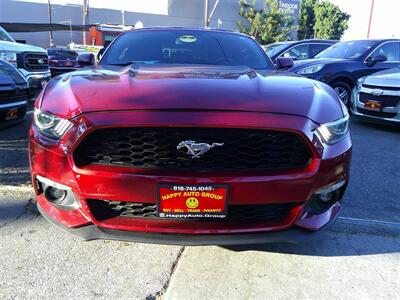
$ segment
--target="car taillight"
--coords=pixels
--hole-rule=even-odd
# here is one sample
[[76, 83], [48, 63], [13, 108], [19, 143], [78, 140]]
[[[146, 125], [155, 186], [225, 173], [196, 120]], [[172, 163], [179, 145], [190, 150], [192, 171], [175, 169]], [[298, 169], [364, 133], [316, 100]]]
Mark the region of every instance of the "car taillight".
[[48, 63], [49, 61], [49, 65], [54, 65], [60, 61], [57, 60], [49, 60]]

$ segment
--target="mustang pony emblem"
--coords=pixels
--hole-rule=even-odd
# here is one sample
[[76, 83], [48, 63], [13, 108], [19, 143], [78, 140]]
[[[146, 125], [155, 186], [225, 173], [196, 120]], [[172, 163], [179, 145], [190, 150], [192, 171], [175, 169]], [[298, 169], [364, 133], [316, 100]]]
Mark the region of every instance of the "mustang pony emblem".
[[225, 145], [223, 144], [225, 143], [212, 143], [212, 145], [205, 143], [197, 143], [194, 141], [189, 140], [187, 141], [183, 141], [178, 144], [177, 148], [178, 150], [184, 147], [186, 147], [188, 150], [187, 154], [191, 154], [193, 159], [194, 158], [200, 158], [200, 156], [207, 152], [212, 148]]

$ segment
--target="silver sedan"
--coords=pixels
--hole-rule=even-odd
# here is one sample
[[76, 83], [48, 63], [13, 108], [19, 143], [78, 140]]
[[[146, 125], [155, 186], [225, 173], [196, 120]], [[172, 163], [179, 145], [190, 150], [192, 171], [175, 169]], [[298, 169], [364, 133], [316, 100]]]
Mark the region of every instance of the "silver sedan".
[[367, 120], [375, 122], [400, 126], [400, 68], [393, 68], [370, 75], [359, 79], [355, 88], [353, 89], [351, 103], [351, 111], [354, 116]]

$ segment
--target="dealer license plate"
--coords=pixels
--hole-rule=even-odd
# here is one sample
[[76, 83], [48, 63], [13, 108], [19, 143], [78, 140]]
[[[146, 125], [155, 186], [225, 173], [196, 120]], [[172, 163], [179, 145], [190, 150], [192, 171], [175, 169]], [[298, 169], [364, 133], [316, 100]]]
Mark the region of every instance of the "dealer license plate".
[[227, 215], [227, 205], [228, 189], [226, 185], [186, 185], [160, 184], [158, 188], [158, 202], [157, 200], [158, 217], [162, 218], [185, 219], [224, 219]]
[[18, 109], [11, 109], [7, 111], [6, 115], [5, 120], [10, 120], [18, 118], [19, 114], [19, 113]]
[[367, 109], [376, 111], [380, 111], [382, 108], [382, 103], [380, 101], [372, 100], [366, 100], [366, 102], [364, 104], [364, 108]]

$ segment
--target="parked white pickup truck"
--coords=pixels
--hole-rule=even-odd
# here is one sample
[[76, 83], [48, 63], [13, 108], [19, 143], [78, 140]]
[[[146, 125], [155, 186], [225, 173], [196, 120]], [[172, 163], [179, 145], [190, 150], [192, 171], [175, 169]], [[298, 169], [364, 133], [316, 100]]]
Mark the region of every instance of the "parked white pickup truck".
[[49, 70], [47, 53], [45, 49], [27, 44], [18, 43], [0, 26], [0, 59], [7, 61], [16, 67], [26, 79], [29, 85], [31, 96], [35, 95], [42, 87], [42, 84], [51, 79], [51, 74]]

